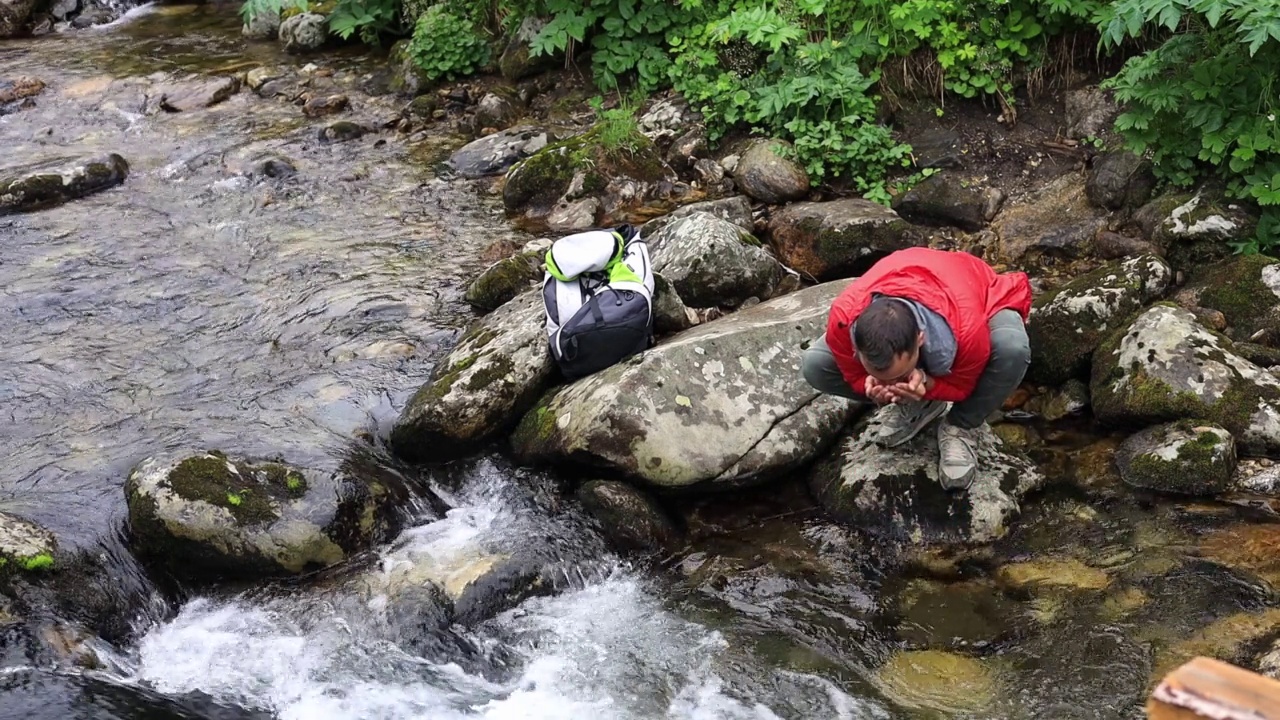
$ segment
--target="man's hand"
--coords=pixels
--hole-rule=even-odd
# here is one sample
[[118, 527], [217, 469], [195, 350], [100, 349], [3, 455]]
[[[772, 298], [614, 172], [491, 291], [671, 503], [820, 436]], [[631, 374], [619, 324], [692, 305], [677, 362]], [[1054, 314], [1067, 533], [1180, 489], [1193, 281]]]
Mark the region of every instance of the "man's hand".
[[917, 368], [903, 381], [885, 388], [892, 397], [894, 402], [915, 401], [921, 401], [928, 391], [929, 379], [923, 371]]
[[895, 401], [890, 386], [882, 384], [873, 377], [867, 375], [864, 385], [864, 394], [872, 401], [880, 405], [888, 404]]

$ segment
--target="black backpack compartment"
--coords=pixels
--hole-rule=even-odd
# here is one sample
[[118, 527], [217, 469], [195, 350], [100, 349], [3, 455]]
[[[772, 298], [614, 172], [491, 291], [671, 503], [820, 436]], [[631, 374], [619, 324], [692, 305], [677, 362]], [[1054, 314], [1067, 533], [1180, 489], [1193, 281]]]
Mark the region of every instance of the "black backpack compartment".
[[643, 294], [635, 291], [606, 288], [591, 297], [559, 331], [553, 341], [553, 351], [562, 373], [568, 380], [576, 379], [595, 373], [647, 349], [652, 343], [652, 326], [650, 301]]

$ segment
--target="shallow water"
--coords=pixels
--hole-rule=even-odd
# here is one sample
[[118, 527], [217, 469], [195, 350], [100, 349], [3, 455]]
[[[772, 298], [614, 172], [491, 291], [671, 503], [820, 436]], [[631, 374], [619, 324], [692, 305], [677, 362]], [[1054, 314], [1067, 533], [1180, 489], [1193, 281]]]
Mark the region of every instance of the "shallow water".
[[[59, 156], [118, 152], [133, 168], [124, 186], [50, 210], [0, 218], [0, 398], [7, 413], [0, 436], [0, 506], [49, 526], [65, 545], [104, 550], [118, 576], [154, 610], [119, 647], [91, 641], [105, 667], [83, 672], [33, 660], [19, 635], [0, 637], [0, 717], [49, 718], [808, 718], [1134, 718], [1162, 651], [1219, 617], [1275, 606], [1271, 591], [1222, 568], [1189, 560], [1199, 533], [1221, 520], [1119, 492], [1087, 504], [1074, 492], [1049, 494], [990, 555], [964, 560], [946, 581], [885, 566], [878, 552], [814, 511], [795, 488], [766, 491], [751, 509], [703, 519], [690, 548], [644, 565], [615, 556], [549, 478], [487, 454], [429, 472], [403, 468], [370, 447], [472, 313], [460, 298], [485, 246], [497, 240], [521, 240], [486, 187], [437, 179], [427, 161], [460, 140], [376, 132], [350, 143], [324, 144], [315, 138], [328, 121], [306, 119], [295, 106], [243, 92], [206, 111], [149, 114], [147, 96], [159, 84], [196, 74], [309, 62], [239, 38], [234, 6], [150, 6], [109, 27], [0, 46], [0, 78], [34, 74], [50, 85], [33, 108], [0, 117], [5, 167]], [[369, 562], [303, 583], [205, 593], [166, 608], [122, 545], [123, 480], [132, 466], [152, 453], [216, 447], [325, 467], [368, 455], [453, 507], [441, 520], [425, 514]], [[517, 557], [554, 571], [553, 593], [528, 599], [475, 626], [434, 627], [399, 593], [401, 573], [424, 567], [462, 583], [477, 567]], [[992, 571], [1008, 559], [1067, 558], [1107, 574], [1106, 588], [1024, 594], [997, 588]], [[318, 60], [311, 76], [350, 90], [354, 109], [340, 117], [378, 126], [400, 103], [361, 92], [376, 83], [378, 57], [353, 48]], [[298, 172], [289, 178], [260, 177], [251, 171], [263, 157], [287, 158]], [[904, 656], [919, 672], [906, 683], [879, 668]], [[942, 678], [925, 667], [941, 658], [951, 664]]]

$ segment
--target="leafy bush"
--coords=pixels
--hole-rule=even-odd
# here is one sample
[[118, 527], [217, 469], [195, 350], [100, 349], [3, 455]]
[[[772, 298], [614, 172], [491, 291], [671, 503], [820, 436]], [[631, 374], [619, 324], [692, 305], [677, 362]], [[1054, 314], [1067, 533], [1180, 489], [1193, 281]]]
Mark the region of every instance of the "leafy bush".
[[1129, 60], [1120, 73], [1106, 83], [1128, 107], [1115, 123], [1131, 150], [1150, 153], [1159, 176], [1175, 186], [1189, 186], [1207, 178], [1221, 178], [1232, 196], [1257, 202], [1264, 211], [1256, 238], [1235, 247], [1238, 251], [1255, 252], [1280, 246], [1280, 124], [1276, 123], [1280, 96], [1275, 69], [1280, 63], [1280, 4], [1273, 0], [1120, 0], [1098, 14], [1103, 43], [1111, 48], [1130, 38], [1138, 38], [1150, 33], [1166, 37], [1157, 48]]
[[408, 50], [414, 61], [431, 80], [444, 79], [452, 80], [474, 73], [491, 59], [489, 45], [476, 29], [474, 24], [450, 11], [446, 5], [436, 5], [427, 9], [418, 19]]
[[396, 33], [400, 26], [400, 0], [339, 0], [334, 10], [329, 17], [330, 30], [343, 39], [348, 39], [357, 32], [362, 42], [372, 45], [378, 45], [382, 35]]

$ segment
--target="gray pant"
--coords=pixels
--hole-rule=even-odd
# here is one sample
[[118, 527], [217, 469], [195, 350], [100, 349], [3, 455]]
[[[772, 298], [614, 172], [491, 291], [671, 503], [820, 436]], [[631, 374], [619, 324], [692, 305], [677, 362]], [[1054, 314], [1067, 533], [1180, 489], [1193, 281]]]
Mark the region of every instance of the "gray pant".
[[[954, 404], [948, 415], [948, 421], [958, 427], [970, 429], [978, 427], [1009, 398], [1021, 383], [1030, 362], [1029, 340], [1021, 316], [1016, 311], [1007, 309], [999, 312], [989, 321], [991, 348], [990, 358], [971, 395], [963, 401]], [[802, 372], [807, 382], [818, 391], [864, 402], [870, 402], [863, 394], [851, 388], [844, 378], [823, 336], [814, 341], [802, 356]]]

